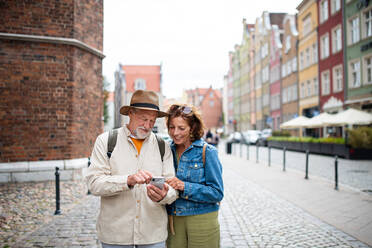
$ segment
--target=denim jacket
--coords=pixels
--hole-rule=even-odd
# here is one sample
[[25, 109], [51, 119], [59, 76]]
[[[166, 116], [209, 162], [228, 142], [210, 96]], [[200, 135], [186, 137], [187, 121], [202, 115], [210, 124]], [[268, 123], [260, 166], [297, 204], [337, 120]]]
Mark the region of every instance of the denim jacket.
[[169, 215], [185, 216], [192, 215], [203, 214], [219, 210], [219, 203], [223, 197], [223, 193], [222, 166], [219, 160], [217, 150], [214, 146], [208, 145], [207, 146], [205, 154], [205, 165], [203, 165], [203, 160], [202, 156], [204, 144], [208, 144], [202, 139], [200, 139], [195, 141], [185, 150], [181, 156], [179, 163], [177, 163], [176, 148], [175, 144], [172, 141], [171, 148], [173, 154], [174, 164], [176, 171], [176, 177], [184, 182], [184, 191], [179, 191], [179, 198], [170, 205], [167, 205], [167, 211]]

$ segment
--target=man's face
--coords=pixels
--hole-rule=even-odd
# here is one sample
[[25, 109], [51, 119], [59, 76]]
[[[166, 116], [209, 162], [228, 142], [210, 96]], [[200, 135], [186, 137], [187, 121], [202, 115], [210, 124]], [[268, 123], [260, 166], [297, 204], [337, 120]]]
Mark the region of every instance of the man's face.
[[151, 131], [154, 126], [156, 119], [157, 115], [157, 111], [145, 110], [141, 110], [137, 109], [135, 110], [130, 110], [128, 114], [130, 118], [130, 123], [129, 121], [128, 127], [133, 135], [137, 138], [140, 139], [144, 139], [150, 135]]

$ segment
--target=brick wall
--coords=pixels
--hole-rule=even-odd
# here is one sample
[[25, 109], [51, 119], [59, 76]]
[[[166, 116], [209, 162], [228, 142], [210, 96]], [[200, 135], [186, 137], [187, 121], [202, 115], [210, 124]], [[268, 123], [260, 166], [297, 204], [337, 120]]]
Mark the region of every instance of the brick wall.
[[[89, 157], [96, 137], [103, 130], [102, 115], [102, 59], [96, 55], [75, 46], [31, 41], [18, 41], [6, 39], [0, 39], [0, 162], [32, 161], [43, 160], [60, 160]], [[5, 22], [0, 22], [0, 32], [34, 35], [53, 36], [77, 39], [97, 49], [102, 51], [102, 39], [103, 5], [102, 1], [12, 1], [0, 2], [0, 13]]]

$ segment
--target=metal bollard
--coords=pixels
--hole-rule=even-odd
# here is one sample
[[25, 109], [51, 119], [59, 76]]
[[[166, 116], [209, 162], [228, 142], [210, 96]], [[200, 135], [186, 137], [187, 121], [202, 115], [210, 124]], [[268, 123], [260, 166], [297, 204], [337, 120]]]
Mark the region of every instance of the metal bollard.
[[309, 154], [309, 150], [306, 150], [306, 164], [305, 175], [305, 179], [308, 179], [308, 162]]
[[56, 167], [55, 177], [56, 191], [56, 209], [54, 214], [56, 215], [60, 215], [61, 214], [60, 205], [60, 181], [59, 177], [60, 173], [59, 174], [59, 169], [60, 168]]
[[268, 146], [268, 166], [271, 166], [271, 148], [272, 147]]
[[242, 143], [240, 143], [240, 157], [242, 157]]
[[[89, 168], [89, 167], [91, 163], [90, 161], [90, 157], [88, 157], [88, 163], [87, 167]], [[91, 193], [89, 190], [88, 188], [87, 195], [90, 195]]]
[[335, 190], [338, 190], [338, 157], [336, 154], [335, 159]]
[[247, 144], [247, 160], [249, 160], [249, 141]]
[[286, 147], [284, 147], [283, 150], [283, 171], [286, 171]]
[[259, 145], [257, 141], [256, 146], [256, 163], [260, 162], [259, 161]]

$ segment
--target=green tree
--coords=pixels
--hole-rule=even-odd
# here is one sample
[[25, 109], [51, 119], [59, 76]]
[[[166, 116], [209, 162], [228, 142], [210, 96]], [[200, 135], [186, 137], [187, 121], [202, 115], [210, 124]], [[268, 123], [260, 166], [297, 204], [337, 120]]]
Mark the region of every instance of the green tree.
[[108, 88], [109, 90], [109, 85], [110, 85], [105, 76], [103, 76], [103, 92], [104, 96], [103, 107], [103, 118], [104, 124], [107, 124], [109, 120], [108, 108], [108, 104], [107, 102], [109, 94]]

